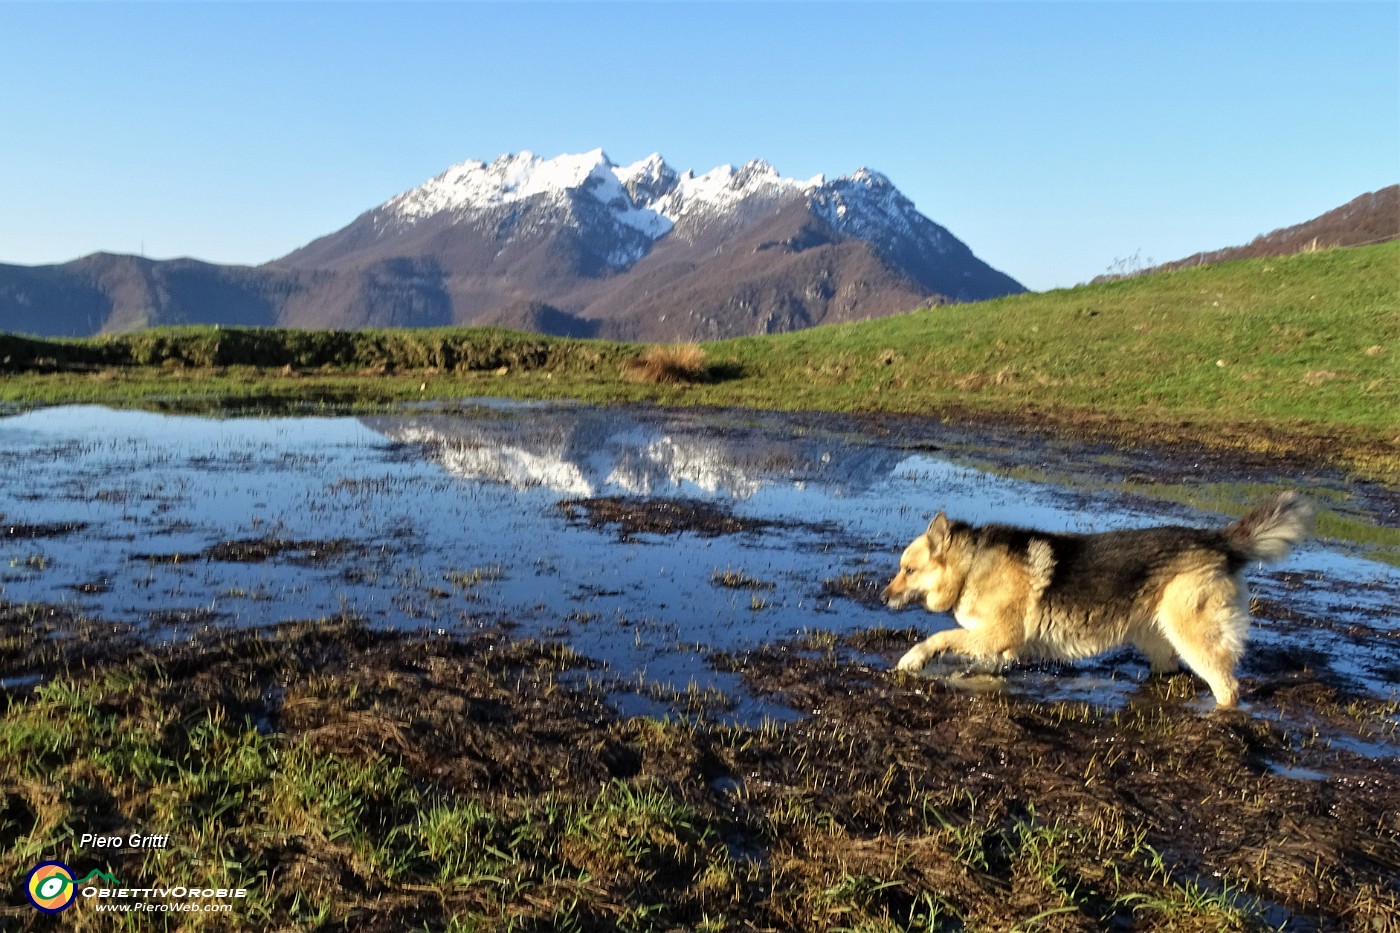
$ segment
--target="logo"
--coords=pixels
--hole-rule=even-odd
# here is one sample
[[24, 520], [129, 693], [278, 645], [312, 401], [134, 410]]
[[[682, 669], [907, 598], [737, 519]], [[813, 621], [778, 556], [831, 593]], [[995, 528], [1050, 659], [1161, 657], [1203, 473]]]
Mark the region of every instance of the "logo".
[[40, 911], [48, 913], [59, 913], [72, 905], [76, 895], [76, 885], [71, 871], [65, 864], [55, 861], [42, 862], [30, 872], [26, 884], [26, 893], [33, 906]]
[[78, 886], [87, 882], [95, 876], [117, 883], [111, 876], [96, 869], [82, 879], [75, 881], [71, 870], [63, 862], [49, 861], [39, 864], [30, 872], [26, 881], [26, 893], [31, 903], [37, 910], [52, 914], [58, 913], [68, 908], [76, 898]]

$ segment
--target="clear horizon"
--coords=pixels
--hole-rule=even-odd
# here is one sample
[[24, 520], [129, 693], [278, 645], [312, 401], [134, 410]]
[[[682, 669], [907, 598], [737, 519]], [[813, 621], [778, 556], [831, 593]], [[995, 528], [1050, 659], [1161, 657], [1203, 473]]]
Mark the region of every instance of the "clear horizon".
[[925, 214], [968, 244], [980, 258], [1036, 291], [1084, 282], [1130, 256], [1161, 262], [1232, 245], [1312, 217], [1400, 179], [1400, 6], [1393, 3], [995, 3], [133, 4], [0, 4], [0, 81], [6, 89], [6, 145], [0, 147], [0, 264], [59, 264], [98, 251], [256, 265], [288, 253], [457, 163], [528, 150], [545, 157], [600, 148], [624, 166], [657, 151], [680, 171], [764, 159], [787, 177], [838, 176], [866, 166], [884, 173]]

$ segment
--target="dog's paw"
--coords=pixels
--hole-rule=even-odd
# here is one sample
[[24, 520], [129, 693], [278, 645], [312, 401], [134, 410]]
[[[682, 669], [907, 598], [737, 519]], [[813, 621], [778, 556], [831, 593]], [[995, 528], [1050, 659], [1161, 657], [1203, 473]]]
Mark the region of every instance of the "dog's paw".
[[897, 663], [897, 670], [906, 673], [915, 673], [923, 669], [927, 663], [928, 657], [917, 647], [907, 652]]

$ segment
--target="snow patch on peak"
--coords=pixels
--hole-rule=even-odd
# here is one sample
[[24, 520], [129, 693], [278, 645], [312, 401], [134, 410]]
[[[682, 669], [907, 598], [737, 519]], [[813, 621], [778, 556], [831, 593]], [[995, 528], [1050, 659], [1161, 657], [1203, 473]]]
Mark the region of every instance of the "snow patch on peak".
[[654, 229], [653, 239], [663, 235], [673, 227], [673, 219], [665, 216], [658, 208], [658, 202], [676, 186], [679, 177], [657, 152], [645, 159], [628, 166], [614, 169], [613, 173], [630, 202], [629, 213], [634, 213], [638, 219], [651, 215], [652, 219], [645, 225], [634, 222], [629, 222], [639, 229]]
[[553, 159], [543, 159], [528, 151], [501, 156], [489, 164], [474, 160], [463, 162], [416, 188], [395, 197], [383, 206], [402, 220], [410, 222], [444, 212], [485, 208], [525, 199], [539, 194], [556, 193], [583, 186], [589, 178], [611, 170], [612, 164], [601, 148], [577, 155], [562, 155]]
[[872, 188], [893, 188], [892, 184], [884, 174], [866, 167], [861, 167], [855, 172], [841, 180], [848, 180], [852, 182], [862, 184]]
[[652, 153], [651, 155], [631, 165], [617, 168], [615, 172], [620, 182], [626, 185], [636, 182], [658, 180], [669, 174], [674, 174], [659, 153]]
[[672, 221], [644, 203], [639, 205], [634, 198], [634, 193], [624, 186], [612, 169], [608, 167], [593, 173], [586, 180], [584, 188], [611, 211], [618, 222], [641, 232], [654, 241], [672, 228]]
[[[725, 164], [698, 176], [692, 171], [676, 173], [657, 152], [627, 166], [616, 166], [601, 148], [544, 159], [529, 151], [501, 156], [488, 164], [474, 159], [454, 166], [441, 175], [384, 203], [374, 225], [401, 228], [440, 214], [467, 218], [478, 212], [540, 196], [576, 215], [579, 210], [593, 222], [613, 223], [621, 244], [608, 261], [619, 268], [637, 260], [650, 249], [650, 245], [684, 221], [688, 237], [716, 223], [742, 223], [803, 197], [815, 213], [845, 235], [866, 239], [925, 234], [940, 229], [926, 220], [883, 174], [866, 168], [829, 181], [821, 174], [805, 180], [783, 177], [770, 163], [755, 159], [739, 167]], [[941, 252], [945, 244], [934, 241], [933, 247]]]
[[714, 213], [756, 196], [768, 201], [812, 193], [825, 184], [823, 174], [804, 181], [783, 177], [767, 162], [755, 159], [738, 168], [726, 164], [697, 177], [693, 171], [677, 174], [657, 152], [628, 166], [615, 166], [601, 148], [578, 154], [565, 154], [546, 160], [529, 151], [501, 156], [489, 164], [472, 159], [454, 166], [439, 176], [388, 201], [382, 209], [401, 223], [412, 223], [437, 214], [487, 209], [541, 195], [560, 197], [575, 191], [588, 192], [617, 213], [620, 222], [658, 238], [683, 216], [697, 212]]
[[657, 203], [657, 209], [664, 215], [674, 220], [701, 212], [711, 214], [728, 210], [743, 201], [756, 197], [773, 200], [799, 196], [815, 189], [821, 183], [822, 175], [806, 181], [783, 177], [769, 164], [760, 160], [752, 160], [737, 170], [731, 165], [723, 165], [697, 177], [691, 170], [679, 176], [673, 189]]
[[810, 196], [810, 205], [816, 214], [846, 235], [880, 244], [901, 240], [925, 243], [937, 253], [946, 253], [950, 247], [942, 229], [920, 214], [912, 202], [897, 190], [884, 174], [862, 167], [854, 173], [833, 180], [816, 188]]

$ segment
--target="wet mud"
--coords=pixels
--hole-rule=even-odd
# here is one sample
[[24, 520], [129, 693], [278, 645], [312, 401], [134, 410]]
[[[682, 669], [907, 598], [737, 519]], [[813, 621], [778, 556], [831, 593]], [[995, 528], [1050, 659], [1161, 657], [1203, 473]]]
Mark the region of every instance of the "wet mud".
[[[323, 760], [396, 768], [394, 782], [354, 800], [353, 820], [375, 838], [404, 839], [432, 808], [471, 800], [477, 828], [464, 837], [504, 855], [492, 881], [443, 885], [426, 853], [404, 850], [405, 868], [385, 872], [343, 844], [315, 847], [314, 839], [262, 831], [240, 805], [222, 834], [247, 874], [281, 880], [265, 891], [269, 919], [288, 922], [297, 897], [321, 897], [347, 905], [324, 929], [444, 929], [453, 915], [491, 916], [521, 928], [638, 929], [714, 928], [835, 930], [857, 922], [948, 930], [1008, 928], [1034, 915], [1046, 930], [1389, 930], [1400, 913], [1400, 789], [1392, 763], [1337, 746], [1259, 713], [1264, 706], [1358, 720], [1394, 715], [1302, 672], [1254, 689], [1254, 711], [1203, 715], [1181, 676], [1139, 683], [1121, 710], [892, 674], [885, 663], [909, 633], [894, 628], [815, 644], [782, 644], [711, 660], [801, 717], [744, 727], [701, 714], [667, 720], [624, 716], [590, 677], [600, 666], [563, 645], [487, 630], [468, 637], [373, 631], [351, 617], [289, 624], [258, 632], [209, 632], [190, 643], [154, 649], [114, 629], [39, 643], [21, 638], [14, 606], [2, 613], [6, 663], [65, 672], [77, 685], [100, 683], [100, 708], [122, 712], [128, 730], [162, 727], [161, 747], [172, 762], [186, 760], [209, 713], [287, 748], [307, 747]], [[124, 834], [143, 825], [141, 796], [111, 787], [74, 798], [66, 820], [89, 831]], [[597, 814], [613, 799], [643, 796], [667, 809], [613, 837], [581, 843], [550, 813]], [[40, 828], [43, 790], [0, 769], [0, 854]], [[3, 690], [6, 717], [37, 699], [43, 688], [24, 682]], [[150, 871], [138, 852], [114, 853], [106, 866], [125, 879]], [[18, 930], [43, 928], [31, 913], [0, 908]], [[628, 832], [643, 834], [631, 860], [621, 855]], [[412, 807], [391, 790], [413, 787]], [[257, 928], [246, 916], [227, 928]]]
[[822, 593], [829, 597], [839, 597], [849, 599], [868, 608], [879, 609], [884, 606], [879, 594], [888, 580], [868, 571], [858, 571], [822, 581]]
[[0, 515], [0, 537], [9, 539], [30, 540], [63, 536], [83, 531], [88, 525], [80, 522], [63, 522], [28, 524], [8, 524], [3, 522], [3, 515]]
[[0, 601], [0, 691], [33, 688], [70, 671], [125, 661], [141, 652], [147, 646], [137, 625], [92, 618], [63, 605], [31, 604], [17, 605]]
[[572, 522], [580, 522], [594, 528], [615, 529], [621, 541], [633, 541], [638, 534], [675, 534], [689, 532], [705, 537], [760, 532], [775, 526], [775, 522], [759, 519], [738, 517], [728, 510], [703, 501], [687, 499], [634, 499], [612, 496], [587, 499], [567, 499], [558, 503], [558, 508]]
[[131, 559], [156, 564], [175, 564], [192, 561], [214, 561], [244, 563], [260, 563], [282, 557], [292, 563], [309, 566], [327, 563], [358, 550], [354, 542], [344, 539], [314, 541], [306, 540], [289, 540], [267, 537], [261, 538], [219, 542], [194, 553], [134, 554]]

